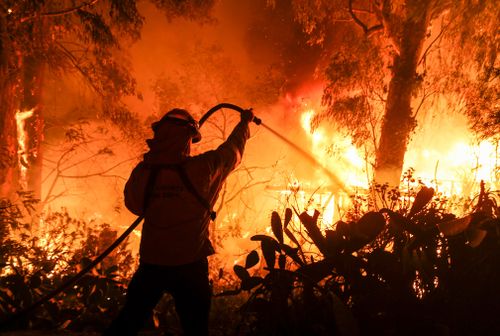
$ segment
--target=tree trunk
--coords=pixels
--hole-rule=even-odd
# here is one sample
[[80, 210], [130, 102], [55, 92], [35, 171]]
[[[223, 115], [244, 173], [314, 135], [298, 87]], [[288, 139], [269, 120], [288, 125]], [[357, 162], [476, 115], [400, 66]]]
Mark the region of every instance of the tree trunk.
[[17, 188], [16, 182], [18, 177], [17, 172], [17, 143], [14, 100], [15, 102], [15, 81], [12, 74], [9, 70], [9, 65], [14, 54], [11, 49], [11, 45], [8, 33], [6, 30], [6, 23], [2, 14], [0, 17], [0, 198], [10, 198]]
[[392, 77], [390, 81], [380, 139], [376, 155], [375, 174], [374, 178], [377, 183], [387, 183], [391, 186], [399, 186], [404, 162], [404, 158], [411, 133], [416, 124], [411, 107], [412, 95], [415, 89], [417, 63], [421, 55], [422, 49], [430, 19], [430, 9], [432, 0], [409, 0], [406, 7], [407, 11], [406, 18], [400, 30], [401, 37], [392, 37], [399, 47], [399, 54], [395, 54], [393, 61]]
[[32, 191], [35, 197], [40, 199], [41, 195], [42, 158], [41, 144], [43, 140], [44, 128], [42, 113], [42, 88], [44, 69], [43, 63], [41, 63], [32, 56], [27, 56], [24, 61], [24, 93], [22, 107], [22, 111], [33, 110], [33, 115], [25, 121], [25, 130], [27, 137], [26, 149], [27, 151], [27, 174], [26, 178], [27, 186], [27, 190]]
[[[44, 49], [36, 43], [43, 43], [43, 36], [44, 32], [42, 20], [36, 20], [30, 23], [26, 23], [26, 35], [32, 43], [32, 53], [26, 56], [23, 52], [14, 49], [14, 44], [11, 40], [7, 30], [7, 24], [4, 17], [0, 15], [0, 156], [0, 197], [10, 197], [18, 190], [23, 189], [33, 191], [35, 196], [39, 198], [41, 193], [41, 179], [42, 157], [40, 149], [43, 138], [43, 122], [41, 110], [42, 88], [44, 65], [38, 58], [39, 51]], [[22, 112], [34, 109], [32, 116], [24, 120], [24, 131], [26, 136], [25, 153], [19, 153], [20, 148], [18, 143], [19, 139], [16, 118], [17, 108]], [[21, 170], [21, 164], [27, 172], [25, 177]], [[21, 159], [21, 154], [25, 154], [25, 159]], [[19, 69], [24, 69], [20, 73]]]
[[[10, 198], [17, 188], [17, 184], [16, 182], [18, 178], [17, 165], [17, 144], [16, 129], [15, 114], [12, 99], [13, 88], [8, 81], [2, 79], [0, 86], [0, 143], [0, 198]], [[0, 77], [3, 77], [4, 69], [0, 69]]]

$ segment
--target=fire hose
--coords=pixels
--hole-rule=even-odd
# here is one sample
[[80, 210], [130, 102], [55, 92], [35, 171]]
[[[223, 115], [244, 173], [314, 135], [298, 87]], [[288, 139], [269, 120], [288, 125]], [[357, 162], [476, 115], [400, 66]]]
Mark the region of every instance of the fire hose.
[[[104, 251], [85, 267], [58, 287], [47, 294], [29, 306], [9, 317], [0, 323], [0, 330], [5, 329], [13, 323], [27, 316], [45, 303], [58, 295], [73, 285], [87, 273], [109, 255], [116, 247], [120, 245], [137, 226], [141, 223], [145, 215], [141, 215]], [[234, 104], [226, 103], [221, 103], [213, 107], [202, 116], [199, 121], [200, 128], [206, 120], [214, 113], [220, 109], [225, 108], [232, 109], [240, 113], [242, 113], [246, 110]], [[261, 125], [261, 119], [254, 117], [252, 121], [258, 125]]]

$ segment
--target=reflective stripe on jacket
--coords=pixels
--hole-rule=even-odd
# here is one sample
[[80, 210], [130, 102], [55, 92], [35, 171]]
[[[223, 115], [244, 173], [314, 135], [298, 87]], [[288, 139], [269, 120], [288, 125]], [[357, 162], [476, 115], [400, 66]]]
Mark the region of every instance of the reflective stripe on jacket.
[[[141, 261], [159, 265], [179, 265], [193, 262], [214, 253], [209, 237], [210, 212], [196, 198], [185, 185], [175, 169], [159, 169], [150, 197], [145, 216], [141, 237], [140, 252]], [[230, 172], [236, 168], [242, 157], [246, 141], [249, 137], [248, 122], [241, 121], [235, 128], [227, 140], [216, 149], [194, 156], [188, 156], [177, 162], [172, 162], [167, 155], [158, 155], [153, 159], [149, 159], [146, 153], [144, 160], [135, 167], [125, 186], [124, 194], [126, 207], [134, 214], [141, 215], [143, 210], [146, 185], [150, 174], [152, 165], [171, 164], [182, 164], [189, 179], [200, 195], [213, 207], [223, 184]]]

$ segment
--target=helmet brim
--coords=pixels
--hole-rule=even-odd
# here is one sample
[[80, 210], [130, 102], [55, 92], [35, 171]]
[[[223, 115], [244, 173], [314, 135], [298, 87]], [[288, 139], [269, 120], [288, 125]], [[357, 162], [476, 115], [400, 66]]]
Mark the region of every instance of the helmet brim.
[[173, 109], [166, 114], [158, 121], [152, 124], [152, 129], [156, 132], [160, 125], [166, 122], [177, 122], [181, 121], [183, 125], [188, 126], [191, 130], [191, 143], [197, 143], [201, 141], [201, 134], [199, 130], [198, 122], [194, 119], [188, 111], [181, 109]]

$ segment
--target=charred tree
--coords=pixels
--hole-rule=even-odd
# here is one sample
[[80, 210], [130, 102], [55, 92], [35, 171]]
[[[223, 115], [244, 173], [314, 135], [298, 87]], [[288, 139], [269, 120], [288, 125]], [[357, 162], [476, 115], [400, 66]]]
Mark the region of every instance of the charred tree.
[[[23, 66], [22, 83], [23, 92], [20, 111], [32, 111], [31, 116], [24, 121], [24, 131], [26, 135], [25, 154], [26, 162], [19, 162], [26, 167], [25, 185], [26, 189], [34, 193], [35, 198], [40, 199], [41, 195], [41, 182], [43, 153], [41, 147], [44, 134], [44, 128], [42, 92], [43, 86], [44, 72], [46, 67], [42, 57], [36, 53], [25, 56], [22, 61]], [[45, 35], [44, 18], [32, 22], [26, 32], [33, 44], [40, 44], [47, 39], [43, 36]], [[37, 45], [35, 50], [42, 50], [42, 46]]]
[[[0, 164], [0, 172], [1, 188], [0, 197], [9, 197], [17, 190], [21, 188], [34, 191], [36, 197], [40, 197], [41, 155], [40, 147], [43, 135], [41, 108], [41, 93], [44, 65], [35, 54], [24, 53], [19, 45], [23, 40], [13, 40], [11, 36], [12, 32], [7, 30], [6, 18], [2, 17], [0, 56], [1, 62], [0, 66], [1, 80], [0, 93], [1, 97], [0, 104], [1, 125], [0, 146], [2, 157]], [[31, 43], [43, 43], [44, 39], [40, 36], [44, 32], [39, 20], [26, 23], [25, 39]], [[16, 116], [29, 110], [33, 110], [33, 114], [24, 120], [22, 132], [25, 132], [27, 141], [23, 149], [19, 148], [18, 139], [20, 135], [16, 120]], [[22, 176], [19, 169], [25, 169], [29, 174]]]
[[[1, 115], [0, 122], [0, 197], [10, 197], [15, 190], [17, 178], [17, 173], [16, 169], [17, 165], [17, 154], [16, 131], [16, 126], [13, 105], [13, 97], [12, 93], [14, 90], [13, 86], [6, 80], [2, 79], [0, 86], [0, 111]], [[2, 64], [0, 71], [0, 77], [5, 78], [4, 76], [6, 72]]]
[[11, 72], [11, 66], [10, 62], [13, 57], [13, 50], [12, 50], [7, 29], [6, 18], [0, 14], [0, 197], [8, 197], [14, 192], [17, 179], [17, 173], [16, 169], [17, 163], [17, 153], [15, 111], [14, 107], [15, 93], [15, 84]]
[[32, 57], [25, 59], [26, 65], [24, 81], [24, 96], [21, 111], [33, 110], [32, 116], [27, 119], [25, 123], [25, 131], [27, 136], [26, 151], [27, 162], [25, 162], [27, 170], [26, 181], [27, 190], [33, 191], [34, 195], [38, 200], [41, 196], [41, 181], [43, 153], [41, 147], [44, 135], [44, 127], [42, 95], [42, 87], [44, 71], [44, 66]]
[[389, 85], [379, 143], [376, 153], [374, 180], [379, 183], [388, 183], [392, 186], [399, 186], [404, 162], [404, 158], [411, 133], [416, 124], [411, 105], [417, 82], [417, 65], [422, 53], [422, 48], [426, 38], [426, 33], [430, 20], [433, 0], [418, 1], [414, 0], [405, 1], [406, 15], [403, 21], [399, 22], [389, 14], [387, 9], [382, 9], [382, 14], [385, 30], [396, 48], [396, 52], [392, 59], [392, 74]]

